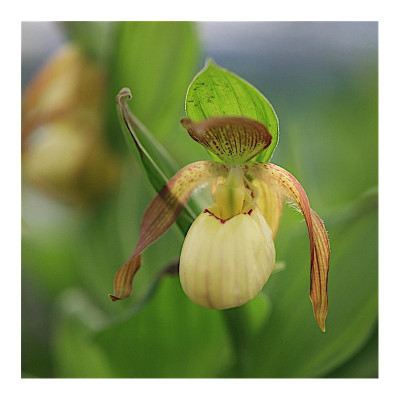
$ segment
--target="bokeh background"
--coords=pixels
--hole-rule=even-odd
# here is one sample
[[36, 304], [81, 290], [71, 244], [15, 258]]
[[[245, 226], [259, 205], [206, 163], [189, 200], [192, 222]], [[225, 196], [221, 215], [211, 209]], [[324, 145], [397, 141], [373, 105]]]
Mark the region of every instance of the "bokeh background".
[[[69, 22], [23, 22], [22, 33], [22, 376], [28, 378], [64, 377], [69, 378], [204, 377], [367, 378], [378, 377], [378, 79], [378, 24], [374, 22]], [[207, 153], [187, 136], [179, 121], [184, 115], [184, 97], [190, 81], [204, 64], [206, 57], [244, 78], [262, 92], [273, 105], [280, 121], [280, 140], [271, 161], [290, 171], [304, 186], [314, 210], [323, 218], [331, 240], [330, 299], [326, 333], [321, 332], [314, 320], [309, 295], [309, 250], [307, 229], [300, 214], [286, 206], [276, 243], [277, 257], [286, 267], [272, 276], [260, 295], [239, 310], [215, 311], [196, 306], [181, 292], [178, 276], [164, 272], [178, 259], [184, 237], [175, 226], [145, 253], [142, 267], [135, 278], [132, 298], [113, 304], [108, 297], [116, 270], [130, 254], [138, 237], [141, 216], [154, 193], [131, 146], [127, 145], [120, 127], [115, 104], [116, 93], [126, 85], [134, 93], [130, 108], [171, 155], [175, 171], [190, 162], [208, 158]]]

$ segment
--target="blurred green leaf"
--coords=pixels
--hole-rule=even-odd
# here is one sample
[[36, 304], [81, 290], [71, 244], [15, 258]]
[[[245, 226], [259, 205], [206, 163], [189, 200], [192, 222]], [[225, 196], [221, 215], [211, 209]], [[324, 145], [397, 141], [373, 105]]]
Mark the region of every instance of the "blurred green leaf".
[[114, 39], [115, 29], [118, 23], [105, 21], [89, 21], [83, 22], [69, 21], [62, 23], [70, 40], [81, 46], [81, 47], [88, 56], [94, 58], [96, 61], [104, 63], [108, 62]]
[[281, 137], [274, 155], [274, 161], [289, 171], [294, 173], [305, 189], [312, 205], [322, 216], [333, 207], [343, 206], [357, 198], [364, 192], [378, 183], [378, 104], [377, 73], [376, 68], [364, 67], [361, 74], [356, 70], [331, 89], [313, 97], [300, 95], [299, 106], [285, 111], [280, 109], [281, 130], [287, 133]]
[[[218, 66], [209, 60], [203, 70], [201, 70], [191, 83], [188, 90], [185, 103], [187, 116], [192, 120], [196, 122], [209, 118], [217, 116], [245, 116], [261, 122], [267, 127], [272, 137], [272, 141], [269, 147], [257, 156], [254, 160], [267, 162], [270, 158], [278, 142], [279, 130], [279, 126], [277, 117], [273, 108], [266, 98], [255, 88], [246, 81], [229, 71]], [[218, 159], [216, 156], [212, 155], [214, 159]]]
[[182, 291], [177, 277], [166, 277], [162, 281], [160, 286], [155, 295], [138, 314], [127, 320], [118, 324], [114, 324], [97, 335], [95, 341], [104, 349], [111, 364], [119, 377], [158, 378], [195, 378], [214, 377], [229, 365], [231, 358], [231, 352], [228, 338], [219, 312], [198, 307], [189, 301]]
[[[110, 64], [109, 111], [113, 110], [115, 96], [124, 87], [129, 87], [135, 100], [132, 109], [134, 115], [158, 138], [163, 138], [179, 125], [179, 117], [184, 113], [184, 94], [197, 66], [199, 54], [199, 44], [195, 24], [190, 22], [140, 22], [122, 22], [118, 24], [114, 49]], [[115, 144], [115, 129], [118, 123], [114, 115], [109, 115], [110, 122], [108, 132], [111, 143]]]
[[309, 254], [303, 250], [308, 247], [306, 231], [305, 227], [293, 227], [297, 217], [285, 211], [283, 222], [277, 242], [277, 254], [284, 254], [287, 265], [287, 269], [279, 274], [273, 275], [265, 289], [273, 303], [272, 313], [268, 323], [256, 338], [250, 350], [252, 362], [246, 372], [246, 376], [257, 377], [322, 377], [354, 355], [367, 341], [373, 329], [377, 316], [378, 287], [377, 282], [377, 215], [376, 206], [373, 210], [364, 207], [364, 199], [362, 199], [362, 209], [366, 211], [361, 215], [357, 213], [351, 214], [345, 219], [326, 218], [325, 223], [330, 235], [332, 253], [329, 283], [329, 307], [326, 333], [321, 333], [313, 320], [312, 308], [308, 298], [309, 284]]
[[45, 378], [54, 375], [50, 341], [52, 336], [51, 323], [48, 318], [51, 312], [51, 305], [48, 299], [48, 294], [44, 295], [35, 285], [37, 282], [37, 277], [30, 270], [29, 274], [25, 269], [22, 276], [21, 289], [22, 294], [21, 299], [21, 367], [23, 377], [40, 377]]
[[52, 297], [70, 285], [76, 283], [78, 279], [78, 275], [75, 269], [70, 267], [76, 264], [76, 253], [70, 250], [74, 243], [74, 238], [65, 232], [61, 232], [57, 229], [46, 233], [40, 232], [36, 235], [23, 235], [21, 249], [22, 253], [22, 267], [23, 273], [33, 277], [40, 289], [42, 293], [49, 297]]
[[378, 378], [378, 327], [376, 327], [374, 333], [364, 347], [353, 357], [338, 368], [326, 376], [328, 378]]
[[263, 292], [262, 292], [251, 301], [242, 306], [246, 313], [248, 318], [247, 325], [250, 333], [253, 335], [257, 334], [263, 327], [266, 323], [271, 314], [272, 308], [272, 303], [270, 298]]
[[111, 378], [115, 376], [101, 348], [92, 342], [91, 337], [94, 330], [105, 323], [105, 319], [98, 309], [93, 306], [81, 291], [74, 289], [69, 289], [60, 296], [56, 314], [54, 341], [54, 354], [56, 367], [56, 375], [65, 378]]

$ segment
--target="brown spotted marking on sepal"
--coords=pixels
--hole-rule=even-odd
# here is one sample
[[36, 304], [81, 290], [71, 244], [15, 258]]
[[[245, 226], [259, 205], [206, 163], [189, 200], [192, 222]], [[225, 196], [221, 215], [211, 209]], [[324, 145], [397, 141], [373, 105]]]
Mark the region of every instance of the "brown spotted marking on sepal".
[[229, 164], [243, 164], [250, 160], [269, 146], [272, 140], [272, 138], [266, 126], [255, 120], [244, 117], [215, 117], [196, 123], [187, 118], [182, 119], [181, 122], [192, 138], [217, 156], [223, 161]]
[[215, 179], [219, 177], [227, 174], [227, 169], [223, 164], [211, 161], [200, 161], [191, 164], [180, 170], [162, 189], [152, 201], [146, 210], [141, 224], [139, 240], [134, 251], [134, 255], [141, 253], [151, 244], [159, 238], [175, 221], [187, 202], [190, 195], [194, 189], [205, 184], [210, 183]]
[[227, 167], [220, 163], [209, 161], [200, 161], [189, 165], [180, 170], [161, 190], [148, 206], [143, 217], [140, 232], [139, 239], [133, 253], [125, 264], [118, 271], [114, 281], [114, 294], [109, 296], [113, 301], [129, 297], [132, 289], [131, 282], [140, 265], [140, 261], [141, 253], [167, 231], [176, 220], [194, 189], [208, 183], [212, 183], [214, 179], [227, 174]]

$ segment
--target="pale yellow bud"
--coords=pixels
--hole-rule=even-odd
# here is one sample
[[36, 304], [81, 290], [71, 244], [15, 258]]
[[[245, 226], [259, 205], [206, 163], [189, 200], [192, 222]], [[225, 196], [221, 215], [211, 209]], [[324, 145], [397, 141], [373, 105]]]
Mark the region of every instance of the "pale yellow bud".
[[270, 228], [258, 210], [254, 209], [245, 214], [241, 213], [225, 221], [218, 218], [211, 212], [217, 209], [214, 205], [209, 210], [205, 210], [194, 222], [188, 232], [182, 249], [180, 261], [180, 278], [183, 290], [194, 303], [204, 307], [216, 309], [225, 309], [239, 306], [254, 298], [260, 291], [267, 281], [274, 267], [275, 259], [275, 249]]

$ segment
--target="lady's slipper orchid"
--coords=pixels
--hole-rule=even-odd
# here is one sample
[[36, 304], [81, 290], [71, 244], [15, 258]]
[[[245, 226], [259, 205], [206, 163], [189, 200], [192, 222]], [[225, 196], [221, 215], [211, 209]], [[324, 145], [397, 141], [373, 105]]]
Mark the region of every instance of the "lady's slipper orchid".
[[[201, 213], [189, 229], [182, 248], [179, 270], [180, 280], [184, 291], [194, 303], [211, 309], [225, 309], [240, 306], [255, 297], [262, 289], [272, 272], [275, 262], [274, 240], [280, 223], [284, 198], [296, 201], [304, 215], [309, 234], [311, 257], [311, 280], [310, 295], [316, 320], [323, 331], [328, 307], [327, 284], [330, 251], [328, 237], [322, 221], [310, 207], [307, 196], [300, 184], [289, 172], [276, 165], [250, 161], [271, 144], [271, 136], [267, 128], [259, 122], [245, 117], [215, 117], [199, 122], [193, 122], [185, 117], [181, 122], [191, 137], [220, 158], [222, 162], [208, 161], [199, 161], [184, 167], [169, 181], [148, 206], [142, 221], [139, 240], [132, 255], [118, 271], [114, 283], [114, 294], [110, 296], [113, 301], [131, 296], [132, 280], [140, 265], [142, 252], [168, 230], [184, 207], [194, 189], [207, 183], [211, 185], [215, 203]], [[124, 95], [122, 91], [118, 99], [121, 105]]]

